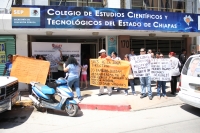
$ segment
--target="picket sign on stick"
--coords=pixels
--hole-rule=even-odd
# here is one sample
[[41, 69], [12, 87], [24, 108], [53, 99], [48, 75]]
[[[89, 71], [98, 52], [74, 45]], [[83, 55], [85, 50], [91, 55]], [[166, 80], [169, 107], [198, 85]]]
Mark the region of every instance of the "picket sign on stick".
[[130, 63], [126, 61], [119, 60], [115, 60], [99, 59], [90, 59], [90, 84], [96, 86], [110, 86], [115, 87], [128, 88], [128, 76], [130, 68]]
[[32, 81], [39, 82], [43, 84], [47, 83], [46, 82], [47, 77], [50, 66], [50, 62], [26, 57], [17, 55], [18, 56], [13, 56], [13, 60], [11, 72], [11, 76], [18, 78], [18, 81], [24, 83], [28, 83], [28, 84]]

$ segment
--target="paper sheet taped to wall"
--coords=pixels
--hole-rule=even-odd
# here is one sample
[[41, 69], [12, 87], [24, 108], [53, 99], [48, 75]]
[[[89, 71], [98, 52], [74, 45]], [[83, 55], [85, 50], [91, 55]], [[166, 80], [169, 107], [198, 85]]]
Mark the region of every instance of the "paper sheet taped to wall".
[[33, 59], [35, 58], [30, 58], [18, 55], [13, 57], [13, 62], [11, 72], [11, 76], [18, 78], [18, 81], [24, 83], [28, 83], [28, 84], [32, 81], [41, 82], [39, 83], [45, 84], [46, 82], [47, 77], [50, 65], [50, 62], [41, 60]]

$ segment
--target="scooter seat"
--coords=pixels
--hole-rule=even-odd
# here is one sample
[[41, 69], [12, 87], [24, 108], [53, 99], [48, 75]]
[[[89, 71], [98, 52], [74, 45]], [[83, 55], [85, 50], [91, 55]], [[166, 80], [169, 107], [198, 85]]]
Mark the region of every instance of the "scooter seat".
[[36, 86], [35, 87], [39, 89], [43, 94], [51, 94], [49, 95], [54, 94], [55, 94], [55, 89], [48, 87], [47, 85], [43, 85], [43, 84], [38, 83], [34, 85]]

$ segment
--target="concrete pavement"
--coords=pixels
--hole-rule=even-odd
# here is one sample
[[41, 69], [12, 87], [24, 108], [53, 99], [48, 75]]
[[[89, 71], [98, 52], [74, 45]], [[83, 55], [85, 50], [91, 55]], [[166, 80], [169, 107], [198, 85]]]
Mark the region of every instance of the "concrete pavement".
[[[116, 92], [114, 89], [112, 96], [108, 96], [105, 88], [105, 95], [100, 96], [96, 95], [99, 93], [99, 87], [94, 86], [90, 86], [85, 90], [81, 89], [81, 93], [84, 99], [79, 103], [80, 108], [83, 109], [101, 110], [116, 111], [132, 111], [143, 110], [152, 108], [156, 108], [176, 105], [183, 104], [183, 102], [179, 100], [178, 95], [174, 96], [170, 94], [170, 84], [168, 81], [166, 90], [167, 92], [167, 99], [163, 97], [160, 99], [157, 98], [157, 92], [156, 94], [157, 89], [155, 89], [155, 84], [152, 84], [152, 89], [153, 99], [151, 100], [150, 101], [148, 97], [146, 97], [142, 99], [140, 97], [140, 92], [141, 90], [140, 85], [135, 85], [135, 89], [137, 94], [139, 94], [137, 96], [131, 95], [130, 90], [129, 91], [129, 95], [125, 96], [123, 92]], [[28, 96], [28, 92], [21, 92], [21, 101], [17, 102], [16, 105], [24, 106], [28, 106], [32, 105], [32, 101], [30, 100]]]

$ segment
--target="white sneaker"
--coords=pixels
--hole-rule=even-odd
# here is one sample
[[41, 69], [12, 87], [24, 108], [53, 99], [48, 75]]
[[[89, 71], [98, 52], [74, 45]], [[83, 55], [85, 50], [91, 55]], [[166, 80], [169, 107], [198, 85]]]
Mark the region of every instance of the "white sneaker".
[[125, 96], [128, 96], [128, 93], [125, 93]]

